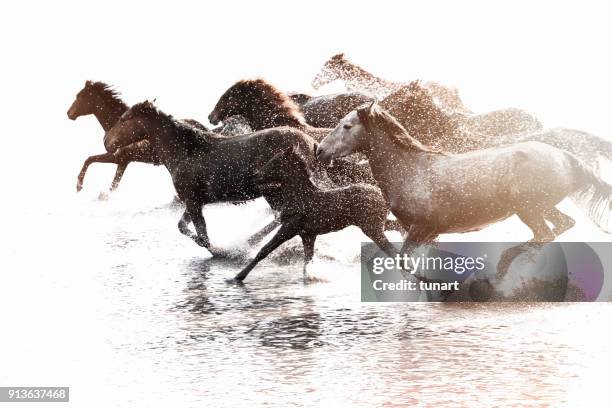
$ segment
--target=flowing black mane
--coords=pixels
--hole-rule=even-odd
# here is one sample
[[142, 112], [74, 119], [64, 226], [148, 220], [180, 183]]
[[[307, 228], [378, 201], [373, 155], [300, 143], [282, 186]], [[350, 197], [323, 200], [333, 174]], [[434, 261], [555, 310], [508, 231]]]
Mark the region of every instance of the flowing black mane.
[[112, 86], [100, 81], [95, 82], [87, 81], [85, 89], [89, 89], [91, 93], [96, 95], [100, 97], [104, 102], [109, 104], [123, 106], [125, 111], [130, 107], [123, 101], [121, 97], [121, 93]]
[[156, 120], [163, 127], [173, 129], [179, 137], [179, 139], [188, 150], [196, 149], [208, 149], [213, 143], [227, 138], [212, 132], [206, 131], [186, 121], [178, 120], [171, 115], [165, 113], [159, 109], [149, 101], [145, 101], [135, 105], [128, 111], [133, 115], [147, 118], [152, 120]]
[[360, 122], [363, 123], [366, 130], [370, 131], [376, 128], [380, 129], [397, 145], [405, 150], [426, 152], [430, 153], [445, 154], [445, 153], [431, 148], [423, 144], [409, 134], [403, 126], [389, 113], [375, 105], [359, 108], [357, 112]]

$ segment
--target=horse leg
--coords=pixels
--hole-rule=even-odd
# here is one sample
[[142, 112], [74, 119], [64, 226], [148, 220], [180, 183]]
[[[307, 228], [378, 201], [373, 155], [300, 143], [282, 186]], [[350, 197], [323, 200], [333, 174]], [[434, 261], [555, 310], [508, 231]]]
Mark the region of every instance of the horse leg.
[[110, 191], [108, 192], [113, 192], [118, 186], [121, 180], [126, 169], [130, 162], [128, 161], [126, 162], [121, 162], [119, 163], [113, 180], [111, 184]]
[[207, 234], [206, 222], [202, 213], [202, 205], [191, 200], [186, 202], [186, 211], [191, 219], [195, 227], [197, 236], [191, 238], [200, 246], [205, 247], [208, 249], [210, 248], [210, 241]]
[[118, 165], [115, 175], [108, 193], [102, 192], [98, 195], [100, 200], [104, 200], [108, 199], [109, 194], [113, 192], [117, 187], [129, 162], [119, 162]]
[[535, 236], [528, 242], [533, 243], [542, 243], [554, 241], [555, 235], [553, 232], [548, 226], [545, 221], [545, 216], [541, 213], [520, 213], [516, 215], [518, 215], [522, 222], [526, 224], [532, 231]]
[[407, 235], [400, 253], [410, 255], [417, 247], [426, 242], [432, 242], [437, 238], [438, 234], [431, 227], [420, 225], [413, 224], [409, 227], [407, 231]]
[[308, 269], [312, 266], [312, 261], [314, 254], [315, 240], [316, 242], [317, 235], [302, 234], [301, 237], [303, 243], [304, 253], [304, 257], [303, 276], [305, 283], [321, 281], [322, 280], [314, 276], [310, 273]]
[[296, 236], [299, 230], [298, 223], [296, 222], [290, 222], [282, 225], [278, 232], [274, 236], [267, 244], [263, 246], [254, 259], [239, 273], [233, 279], [240, 282], [243, 281], [252, 269], [262, 260], [279, 246], [283, 243]]
[[275, 229], [281, 224], [280, 217], [276, 214], [275, 217], [270, 223], [265, 226], [259, 231], [248, 239], [248, 245], [256, 245], [271, 232]]
[[107, 153], [103, 154], [91, 156], [86, 159], [80, 172], [77, 179], [77, 192], [82, 190], [84, 178], [87, 170], [90, 164], [95, 163], [116, 163], [116, 157], [111, 153]]
[[571, 228], [575, 225], [575, 220], [569, 216], [563, 213], [555, 207], [552, 208], [544, 212], [544, 218], [550, 222], [554, 225], [553, 232], [556, 237], [560, 235]]
[[[393, 257], [398, 253], [397, 249], [389, 242], [383, 231], [381, 231], [377, 227], [375, 231], [373, 228], [362, 228], [362, 230], [366, 236], [372, 240], [381, 250], [385, 252], [388, 256]], [[385, 221], [389, 223], [389, 220]]]
[[388, 219], [385, 221], [384, 230], [387, 231], [396, 231], [400, 233], [402, 235], [404, 235], [406, 231], [405, 230], [402, 225], [397, 219], [395, 220]]
[[189, 223], [191, 223], [191, 217], [190, 217], [188, 212], [185, 210], [178, 224], [178, 228], [180, 232], [195, 241], [197, 236], [189, 229]]

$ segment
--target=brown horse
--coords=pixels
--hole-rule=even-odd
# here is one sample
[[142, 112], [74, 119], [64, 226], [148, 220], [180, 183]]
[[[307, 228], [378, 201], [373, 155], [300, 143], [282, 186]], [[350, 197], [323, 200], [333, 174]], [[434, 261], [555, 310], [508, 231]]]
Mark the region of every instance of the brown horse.
[[[121, 98], [119, 92], [103, 82], [94, 82], [87, 80], [83, 89], [77, 93], [75, 100], [70, 107], [67, 113], [69, 119], [74, 120], [81, 116], [93, 114], [101, 125], [105, 132], [109, 131], [123, 114], [130, 108]], [[117, 164], [117, 169], [110, 188], [110, 193], [116, 189], [129, 163], [138, 162], [160, 165], [161, 161], [147, 140], [142, 140], [123, 147], [112, 153], [107, 151], [107, 153], [91, 156], [86, 159], [78, 176], [77, 183], [77, 192], [82, 189], [84, 178], [88, 168], [93, 163], [110, 163]], [[250, 133], [251, 130], [242, 118], [231, 118], [221, 127], [213, 130], [220, 133], [229, 135]], [[205, 126], [193, 119], [185, 119], [185, 123], [207, 131]]]
[[[288, 126], [302, 131], [317, 141], [326, 136], [332, 129], [328, 128], [317, 128], [308, 124], [302, 114], [298, 105], [287, 95], [270, 83], [262, 79], [238, 81], [224, 92], [208, 117], [210, 123], [215, 125], [234, 115], [239, 115], [245, 118], [254, 131], [284, 126]], [[356, 157], [349, 160], [341, 161], [327, 171], [332, 181], [339, 185], [361, 182], [374, 183], [369, 168], [366, 163], [361, 163]]]
[[[337, 80], [343, 81], [347, 90], [364, 92], [381, 100], [399, 89], [406, 84], [393, 82], [377, 77], [361, 67], [348, 60], [342, 52], [333, 56], [325, 62], [321, 70], [314, 78], [312, 85], [316, 90], [322, 86]], [[438, 83], [429, 81], [424, 84], [425, 88], [429, 90], [442, 108], [449, 111], [469, 113], [470, 111], [463, 103], [456, 88], [444, 86]]]

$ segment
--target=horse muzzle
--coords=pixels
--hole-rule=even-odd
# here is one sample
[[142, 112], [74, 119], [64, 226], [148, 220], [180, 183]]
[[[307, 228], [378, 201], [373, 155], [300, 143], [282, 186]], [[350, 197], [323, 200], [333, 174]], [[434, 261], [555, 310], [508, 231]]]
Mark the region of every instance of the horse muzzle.
[[211, 124], [216, 126], [220, 123], [219, 117], [216, 111], [214, 111], [209, 114], [208, 119]]
[[332, 164], [331, 163], [333, 158], [331, 153], [330, 155], [327, 151], [326, 151], [319, 145], [316, 150], [316, 156], [317, 160], [326, 165]]
[[77, 114], [72, 111], [72, 108], [67, 111], [67, 115], [70, 120], [76, 120], [78, 116]]

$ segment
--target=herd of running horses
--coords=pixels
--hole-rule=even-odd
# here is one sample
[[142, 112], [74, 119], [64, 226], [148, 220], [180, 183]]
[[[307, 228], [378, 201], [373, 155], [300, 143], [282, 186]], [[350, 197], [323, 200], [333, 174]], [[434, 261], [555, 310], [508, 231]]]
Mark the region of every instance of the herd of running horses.
[[348, 92], [330, 95], [286, 94], [262, 79], [238, 81], [223, 94], [208, 117], [212, 130], [192, 119], [177, 120], [146, 101], [130, 107], [120, 99], [120, 94], [104, 83], [87, 81], [67, 113], [70, 120], [93, 113], [103, 127], [106, 153], [87, 158], [78, 177], [77, 190], [81, 190], [88, 165], [95, 162], [118, 164], [110, 190], [116, 189], [129, 162], [142, 162], [165, 166], [170, 174], [178, 197], [186, 207], [178, 225], [179, 231], [213, 253], [202, 211], [204, 205], [217, 202], [242, 202], [263, 196], [275, 213], [275, 219], [248, 241], [252, 246], [280, 226], [275, 235], [234, 279], [241, 282], [258, 262], [287, 240], [299, 235], [304, 245], [305, 268], [313, 258], [316, 236], [352, 226], [357, 226], [385, 252], [392, 256], [398, 251], [385, 237], [385, 230], [399, 230], [406, 239], [402, 252], [436, 239], [439, 234], [475, 231], [516, 214], [533, 232], [532, 242], [547, 243], [574, 225], [574, 220], [555, 207], [568, 196], [604, 231], [611, 232], [612, 187], [599, 177], [599, 159], [612, 159], [612, 141], [574, 129], [545, 130], [535, 116], [514, 107], [478, 115], [463, 104], [457, 90], [432, 82], [397, 83], [380, 79], [339, 54], [329, 58], [311, 84], [316, 89], [332, 81], [343, 80]]

